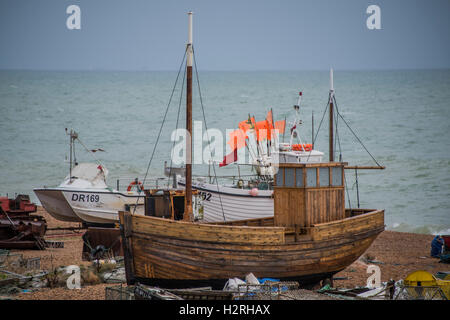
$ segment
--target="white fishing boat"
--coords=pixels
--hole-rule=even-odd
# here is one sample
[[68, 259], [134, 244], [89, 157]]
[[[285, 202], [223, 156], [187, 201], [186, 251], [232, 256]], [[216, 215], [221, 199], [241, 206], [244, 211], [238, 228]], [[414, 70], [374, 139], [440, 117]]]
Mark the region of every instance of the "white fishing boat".
[[[198, 217], [205, 222], [216, 222], [269, 217], [273, 216], [274, 211], [273, 197], [272, 199], [273, 190], [261, 190], [256, 187], [252, 188], [245, 187], [239, 188], [239, 183], [234, 185], [233, 184], [225, 185], [203, 182], [200, 177], [192, 181], [192, 188], [198, 191], [202, 200], [203, 208], [203, 215]], [[178, 178], [178, 185], [185, 186], [184, 178]]]
[[77, 164], [73, 157], [74, 151], [73, 145], [78, 136], [76, 132], [70, 131], [70, 165], [69, 174], [59, 186], [55, 187], [46, 187], [33, 189], [39, 199], [42, 205], [48, 213], [58, 220], [70, 222], [82, 222], [90, 224], [110, 224], [118, 222], [118, 211], [123, 210], [127, 207], [135, 207], [138, 214], [143, 213], [144, 198], [142, 192], [142, 185], [137, 181], [132, 182], [126, 191], [121, 191], [108, 187], [106, 180], [108, 172], [105, 166], [98, 161], [95, 163], [83, 163]]

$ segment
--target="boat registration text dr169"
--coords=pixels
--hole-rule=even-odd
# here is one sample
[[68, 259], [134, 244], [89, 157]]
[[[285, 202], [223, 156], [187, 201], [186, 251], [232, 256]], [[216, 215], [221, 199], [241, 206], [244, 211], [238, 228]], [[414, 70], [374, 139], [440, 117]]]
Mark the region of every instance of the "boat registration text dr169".
[[91, 194], [81, 194], [74, 193], [72, 196], [71, 200], [73, 201], [86, 202], [99, 202], [99, 195]]

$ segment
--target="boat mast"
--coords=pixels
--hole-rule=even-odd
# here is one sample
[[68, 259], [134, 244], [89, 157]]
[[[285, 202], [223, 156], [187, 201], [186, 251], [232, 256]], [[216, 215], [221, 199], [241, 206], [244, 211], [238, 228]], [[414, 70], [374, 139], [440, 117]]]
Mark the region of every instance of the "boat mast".
[[186, 89], [186, 129], [188, 133], [186, 141], [186, 171], [185, 182], [186, 180], [185, 189], [185, 202], [184, 219], [189, 221], [192, 214], [192, 67], [193, 57], [192, 44], [193, 40], [192, 29], [192, 12], [188, 12], [188, 41], [186, 51], [187, 56], [186, 65], [187, 70], [186, 71], [187, 88]]
[[333, 78], [333, 70], [331, 67], [330, 72], [330, 83], [329, 104], [329, 154], [329, 160], [330, 162], [334, 162], [334, 146], [333, 127], [333, 116], [334, 118], [333, 111], [334, 113], [333, 106], [334, 89]]
[[67, 128], [65, 128], [66, 134], [69, 135], [70, 139], [70, 146], [69, 165], [69, 180], [71, 183], [72, 179], [72, 173], [73, 163], [75, 156], [75, 150], [74, 145], [75, 139], [79, 138], [78, 137], [78, 135], [72, 128], [69, 133]]
[[311, 130], [312, 134], [312, 149], [314, 149], [314, 111], [312, 111], [312, 132]]
[[70, 132], [70, 148], [69, 165], [69, 180], [71, 183], [72, 179], [72, 150], [73, 142], [72, 129]]

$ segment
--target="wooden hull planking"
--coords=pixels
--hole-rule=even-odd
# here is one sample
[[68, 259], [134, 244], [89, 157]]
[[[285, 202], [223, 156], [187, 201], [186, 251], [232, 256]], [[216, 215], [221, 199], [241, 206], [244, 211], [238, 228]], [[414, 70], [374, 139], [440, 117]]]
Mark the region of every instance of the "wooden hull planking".
[[329, 276], [342, 270], [363, 254], [375, 239], [384, 229], [384, 210], [378, 210], [364, 213], [338, 221], [320, 224], [301, 230], [292, 230], [292, 228], [239, 226], [200, 224], [120, 213], [121, 226], [124, 238], [124, 253], [126, 262], [127, 280], [131, 283], [136, 279], [152, 284], [162, 282], [168, 284], [172, 281], [189, 284], [196, 282], [211, 282], [237, 277], [242, 278], [251, 271], [258, 277], [298, 280], [304, 283]]

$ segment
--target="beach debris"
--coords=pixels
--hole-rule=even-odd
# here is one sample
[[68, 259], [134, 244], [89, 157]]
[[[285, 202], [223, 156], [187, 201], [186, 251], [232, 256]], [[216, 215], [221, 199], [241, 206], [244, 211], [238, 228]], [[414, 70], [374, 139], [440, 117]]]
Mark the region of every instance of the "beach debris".
[[123, 264], [123, 259], [119, 262], [112, 259], [110, 260], [97, 260], [88, 266], [84, 265], [76, 266], [73, 265], [69, 266], [62, 266], [53, 268], [46, 273], [44, 279], [46, 282], [39, 287], [48, 287], [52, 288], [63, 287], [67, 287], [67, 281], [73, 274], [74, 268], [79, 269], [80, 281], [80, 286], [93, 285], [104, 283], [125, 283], [126, 281], [125, 272]]
[[405, 286], [401, 279], [396, 285], [396, 288], [394, 300], [447, 300], [447, 299], [441, 289], [437, 286], [410, 286], [406, 285]]
[[123, 251], [121, 241], [120, 230], [117, 228], [109, 228], [89, 227], [83, 236], [83, 244], [82, 259], [88, 261], [112, 258], [118, 256], [123, 256]]
[[237, 291], [240, 284], [246, 284], [246, 282], [238, 278], [230, 278], [226, 283], [223, 289], [225, 291]]
[[357, 300], [443, 300], [450, 298], [450, 273], [439, 273], [434, 276], [430, 272], [420, 270], [410, 274], [403, 280], [395, 281], [392, 279], [387, 282], [384, 282], [379, 286], [375, 288], [364, 287], [346, 288], [334, 288], [328, 285], [323, 286], [318, 292], [338, 299]]
[[331, 297], [339, 299], [352, 300], [367, 300], [365, 299], [374, 300], [391, 300], [394, 298], [395, 288], [395, 281], [391, 279], [390, 281], [382, 283], [381, 286], [374, 288], [365, 287], [345, 288], [333, 288], [328, 284], [316, 291], [319, 293], [321, 293]]
[[183, 300], [182, 298], [164, 289], [162, 289], [155, 287], [145, 286], [143, 285], [138, 283], [134, 288], [134, 292], [135, 300]]
[[382, 286], [370, 289], [370, 290], [357, 294], [358, 299], [359, 298], [364, 298], [372, 300], [388, 300], [386, 299], [392, 300], [394, 295], [395, 289], [395, 281], [391, 280], [387, 282], [382, 283]]
[[444, 254], [446, 255], [442, 255], [441, 254], [439, 263], [444, 263], [449, 264], [450, 262], [450, 254]]
[[40, 268], [40, 258], [23, 259], [21, 254], [19, 255], [12, 255], [12, 259], [1, 259], [2, 263], [0, 266], [0, 294], [5, 294], [10, 295], [22, 292], [25, 290], [35, 290], [46, 286], [45, 280], [46, 272], [38, 269]]
[[33, 203], [31, 203], [28, 195], [19, 195], [14, 199], [10, 199], [7, 197], [0, 197], [0, 248], [5, 249], [37, 249], [44, 250], [46, 246], [44, 236], [46, 232], [47, 226], [45, 219], [41, 216], [37, 215], [31, 215], [31, 213], [36, 212], [37, 206]]
[[349, 280], [352, 278], [350, 277], [333, 277], [333, 281], [338, 280], [338, 281], [341, 280]]
[[435, 275], [423, 270], [419, 270], [409, 274], [405, 279], [396, 283], [395, 300], [446, 300], [450, 299], [450, 279], [446, 281], [446, 274], [444, 277], [442, 272]]
[[245, 281], [238, 278], [230, 278], [225, 285], [223, 291], [230, 291], [235, 293], [235, 299], [244, 300], [261, 299], [259, 300], [276, 299], [280, 299], [282, 294], [291, 290], [296, 290], [300, 287], [298, 282], [279, 281], [279, 279], [267, 278], [258, 279], [253, 273], [250, 273], [245, 276]]
[[20, 273], [33, 271], [40, 269], [40, 257], [28, 258], [23, 258], [23, 254], [19, 253], [12, 253], [8, 250], [0, 250], [0, 268], [3, 269]]
[[[257, 279], [259, 283], [256, 283], [251, 275], [249, 278], [251, 283], [247, 283], [238, 278], [229, 279], [226, 283], [231, 283], [231, 287], [226, 285], [227, 290], [213, 290], [212, 287], [207, 287], [180, 289], [164, 289], [157, 287], [148, 286], [137, 282], [133, 292], [136, 300], [229, 300], [295, 300], [297, 299], [304, 300], [308, 297], [311, 299], [318, 299], [317, 294], [312, 291], [306, 290], [298, 290], [299, 285], [298, 282], [284, 282], [280, 281], [274, 282], [267, 280]], [[121, 293], [125, 292], [116, 292], [120, 289], [116, 288], [114, 293], [107, 293], [111, 296], [112, 295], [117, 298], [123, 299]], [[235, 283], [239, 283], [237, 289], [231, 290]], [[128, 286], [126, 291], [130, 290], [130, 286]]]
[[30, 213], [33, 213], [37, 211], [37, 205], [33, 203], [32, 204], [28, 195], [18, 194], [15, 199], [10, 199], [4, 196], [0, 196], [0, 214], [8, 213], [11, 218], [25, 218], [29, 217]]
[[105, 300], [135, 300], [134, 291], [134, 286], [123, 286], [121, 283], [120, 285], [107, 287], [105, 289]]
[[248, 273], [250, 274], [247, 274], [245, 278], [245, 282], [249, 284], [260, 284], [260, 283], [256, 277], [255, 277], [253, 273]]
[[125, 268], [123, 267], [115, 269], [114, 270], [110, 272], [106, 272], [103, 274], [103, 278], [104, 282], [109, 283], [126, 283], [126, 279]]
[[48, 248], [64, 248], [64, 242], [62, 241], [51, 241], [45, 240], [45, 247]]
[[362, 262], [366, 263], [367, 264], [384, 264], [384, 262], [378, 261], [375, 256], [369, 255], [371, 254], [367, 254], [362, 257], [361, 258]]
[[367, 260], [368, 263], [373, 264], [383, 264], [385, 263], [380, 261], [374, 260]]
[[444, 280], [450, 280], [450, 271], [443, 272], [441, 271], [439, 272], [437, 272], [434, 276], [439, 279]]
[[202, 287], [198, 288], [178, 289], [168, 289], [166, 290], [186, 300], [231, 300], [235, 299], [235, 293], [230, 291], [217, 290], [213, 290], [212, 287]]

